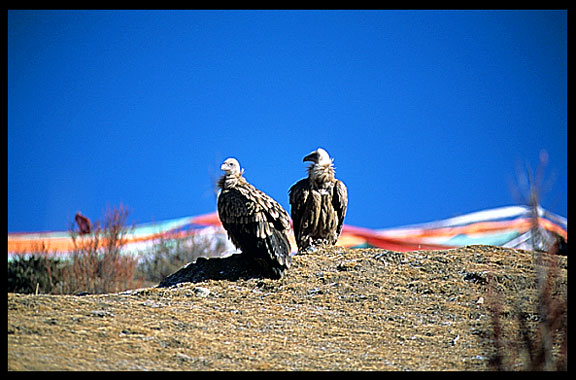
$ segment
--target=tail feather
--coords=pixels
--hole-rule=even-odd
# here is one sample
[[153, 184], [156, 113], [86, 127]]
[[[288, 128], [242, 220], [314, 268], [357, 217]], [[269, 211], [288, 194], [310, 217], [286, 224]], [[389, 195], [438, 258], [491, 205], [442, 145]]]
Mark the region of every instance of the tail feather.
[[270, 268], [275, 275], [282, 277], [284, 270], [290, 267], [291, 261], [290, 253], [291, 249], [290, 244], [285, 234], [277, 230], [273, 230], [272, 234], [264, 239], [269, 258]]

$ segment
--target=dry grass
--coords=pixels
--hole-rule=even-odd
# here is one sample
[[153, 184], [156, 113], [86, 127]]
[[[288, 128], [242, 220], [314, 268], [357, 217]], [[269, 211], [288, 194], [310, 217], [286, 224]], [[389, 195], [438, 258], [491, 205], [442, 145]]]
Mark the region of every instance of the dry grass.
[[[529, 317], [537, 314], [539, 293], [534, 253], [487, 246], [472, 246], [448, 251], [420, 251], [403, 253], [374, 249], [332, 249], [294, 257], [293, 265], [282, 280], [263, 279], [253, 276], [240, 276], [234, 279], [197, 278], [195, 283], [184, 283], [168, 288], [150, 288], [120, 293], [88, 296], [8, 295], [8, 370], [487, 370], [496, 352], [493, 342], [491, 312], [488, 304], [490, 276], [500, 295], [499, 323], [505, 331], [517, 327], [514, 308], [519, 301]], [[558, 284], [565, 287], [567, 280], [567, 259], [559, 256], [557, 266]], [[561, 350], [561, 343], [552, 342], [554, 356]], [[537, 321], [525, 317], [528, 328], [533, 329]]]

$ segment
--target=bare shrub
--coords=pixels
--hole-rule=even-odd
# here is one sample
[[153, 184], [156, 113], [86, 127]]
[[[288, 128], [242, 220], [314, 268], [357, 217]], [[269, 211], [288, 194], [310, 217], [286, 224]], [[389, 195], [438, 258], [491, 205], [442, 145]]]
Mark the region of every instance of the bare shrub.
[[509, 184], [512, 195], [519, 203], [528, 206], [530, 210], [531, 230], [530, 246], [533, 251], [541, 250], [547, 251], [554, 242], [554, 239], [549, 238], [547, 233], [541, 225], [539, 213], [540, 203], [544, 195], [550, 190], [555, 179], [554, 174], [546, 176], [546, 169], [549, 160], [549, 156], [546, 150], [541, 150], [539, 157], [539, 162], [536, 170], [532, 170], [531, 166], [527, 163], [523, 166], [517, 163], [516, 172], [516, 181]]
[[129, 212], [121, 203], [119, 207], [107, 208], [102, 223], [96, 222], [89, 234], [81, 234], [70, 226], [70, 235], [73, 241], [74, 247], [64, 284], [63, 293], [76, 293], [80, 292], [95, 293], [104, 293], [115, 292], [137, 286], [139, 282], [134, 279], [136, 273], [137, 259], [129, 255], [120, 252], [126, 243], [126, 235], [132, 229], [125, 226]]
[[490, 360], [490, 365], [493, 369], [506, 371], [522, 369], [531, 371], [542, 370], [567, 370], [567, 282], [561, 278], [559, 271], [559, 261], [555, 246], [548, 252], [537, 252], [535, 267], [535, 279], [537, 294], [535, 301], [531, 304], [522, 303], [518, 299], [512, 305], [507, 305], [499, 289], [496, 279], [492, 276], [488, 276], [488, 301], [492, 324], [492, 328], [487, 341], [493, 350], [493, 354]]
[[531, 299], [525, 294], [521, 295], [511, 304], [507, 304], [498, 288], [498, 283], [492, 275], [488, 277], [488, 301], [492, 325], [492, 329], [487, 340], [493, 351], [489, 366], [497, 370], [567, 370], [567, 280], [560, 275], [558, 254], [567, 255], [567, 243], [562, 237], [548, 234], [541, 226], [539, 212], [539, 204], [543, 193], [551, 187], [553, 176], [545, 181], [545, 170], [549, 157], [547, 151], [541, 150], [539, 158], [539, 165], [534, 173], [527, 164], [525, 170], [517, 168], [517, 185], [511, 187], [516, 197], [530, 208], [531, 230], [531, 245], [534, 259], [536, 296], [531, 298], [532, 302], [527, 304], [521, 300]]

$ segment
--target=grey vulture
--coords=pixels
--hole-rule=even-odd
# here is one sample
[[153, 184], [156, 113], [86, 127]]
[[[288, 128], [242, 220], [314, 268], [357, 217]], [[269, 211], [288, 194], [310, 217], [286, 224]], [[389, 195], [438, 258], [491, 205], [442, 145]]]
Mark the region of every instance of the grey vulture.
[[291, 248], [288, 236], [290, 229], [289, 215], [275, 200], [246, 181], [243, 175], [244, 170], [236, 159], [228, 157], [220, 167], [224, 174], [218, 181], [219, 192], [217, 202], [218, 216], [231, 241], [247, 258], [254, 259], [269, 277], [276, 278], [281, 278], [285, 270], [290, 266], [291, 260], [290, 254]]
[[343, 182], [335, 178], [333, 160], [324, 149], [319, 148], [303, 158], [303, 162], [311, 162], [308, 168], [308, 177], [300, 180], [289, 189], [289, 197], [294, 233], [299, 252], [314, 250], [317, 246], [332, 246], [336, 244], [342, 230], [348, 202], [347, 188]]

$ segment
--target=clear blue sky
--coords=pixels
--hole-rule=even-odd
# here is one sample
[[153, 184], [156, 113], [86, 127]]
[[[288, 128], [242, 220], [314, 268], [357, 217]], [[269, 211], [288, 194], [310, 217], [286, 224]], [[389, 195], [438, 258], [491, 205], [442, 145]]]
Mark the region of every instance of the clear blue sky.
[[210, 213], [216, 210], [214, 183], [220, 175], [219, 164], [230, 155], [238, 158], [245, 171], [245, 178], [289, 209], [287, 189], [306, 174], [302, 156], [322, 145], [335, 159], [337, 174], [349, 187], [349, 207], [346, 223], [371, 228], [385, 228], [440, 219], [474, 211], [519, 203], [510, 190], [518, 165], [537, 166], [541, 149], [549, 152], [548, 176], [554, 181], [543, 195], [542, 205], [551, 211], [567, 217], [567, 11], [8, 11], [8, 232], [65, 230], [78, 209], [93, 219], [100, 219], [106, 206], [122, 203], [130, 208], [132, 224]]

